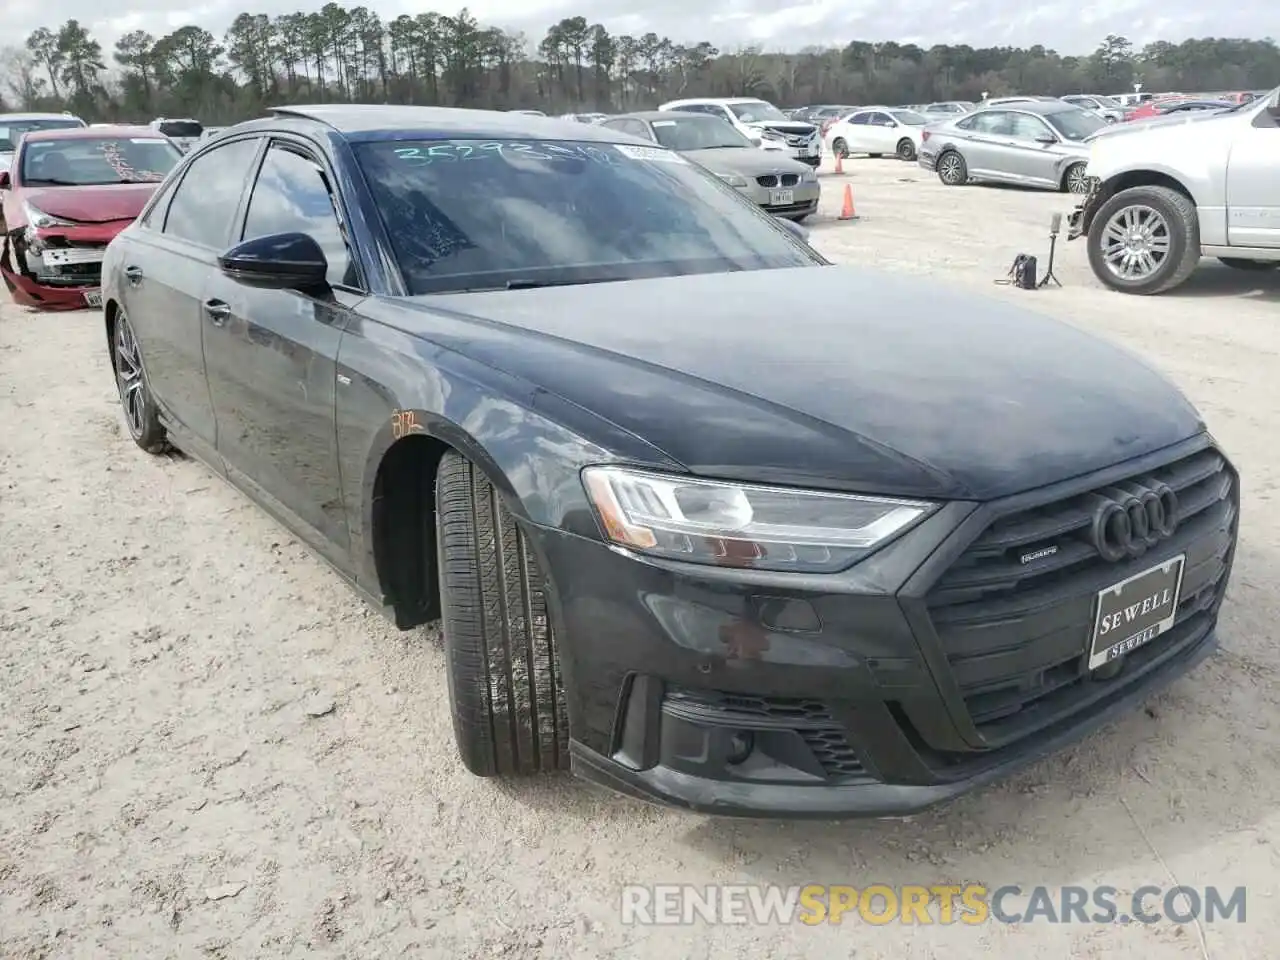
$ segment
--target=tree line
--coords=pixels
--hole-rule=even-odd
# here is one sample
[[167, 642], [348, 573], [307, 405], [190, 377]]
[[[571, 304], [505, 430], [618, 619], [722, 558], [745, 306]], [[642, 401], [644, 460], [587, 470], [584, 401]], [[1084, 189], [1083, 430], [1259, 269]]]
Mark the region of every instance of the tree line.
[[649, 32], [639, 37], [614, 33], [582, 16], [561, 19], [536, 44], [522, 34], [483, 25], [465, 8], [454, 16], [430, 12], [385, 21], [369, 8], [328, 2], [317, 12], [280, 15], [240, 13], [221, 37], [191, 24], [159, 37], [138, 29], [120, 37], [109, 54], [77, 19], [33, 32], [21, 47], [8, 48], [0, 62], [0, 105], [12, 109], [69, 110], [90, 120], [146, 121], [156, 116], [191, 116], [209, 124], [225, 124], [261, 114], [269, 105], [302, 102], [386, 102], [508, 109], [533, 107], [551, 112], [644, 109], [679, 96], [758, 96], [784, 106], [812, 103], [901, 103], [1026, 93], [1123, 92], [1140, 82], [1145, 90], [1200, 92], [1267, 88], [1280, 82], [1280, 49], [1272, 39], [1190, 39], [1177, 44], [1160, 41], [1138, 48], [1122, 36], [1108, 35], [1091, 55], [1070, 56], [1038, 44], [1029, 48], [851, 42], [842, 47], [811, 47], [795, 52], [769, 52], [756, 45], [722, 51], [708, 41], [684, 43]]

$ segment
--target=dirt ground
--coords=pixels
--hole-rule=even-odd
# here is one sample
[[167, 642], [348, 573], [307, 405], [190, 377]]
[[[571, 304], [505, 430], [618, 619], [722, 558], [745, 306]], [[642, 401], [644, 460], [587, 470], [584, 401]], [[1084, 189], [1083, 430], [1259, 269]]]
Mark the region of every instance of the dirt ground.
[[[853, 160], [842, 178], [825, 176], [824, 213], [813, 222], [813, 243], [836, 260], [951, 281], [1061, 317], [1140, 352], [1187, 390], [1244, 473], [1244, 533], [1221, 627], [1222, 653], [1138, 712], [1016, 778], [908, 822], [809, 824], [721, 821], [627, 802], [563, 777], [508, 787], [469, 777], [454, 756], [441, 651], [435, 631], [400, 634], [365, 609], [326, 568], [264, 514], [192, 461], [146, 457], [129, 442], [119, 415], [98, 314], [38, 315], [4, 303], [0, 322], [0, 957], [211, 957], [674, 958], [782, 958], [1173, 957], [1274, 957], [1280, 833], [1279, 526], [1273, 498], [1279, 481], [1280, 273], [1257, 277], [1207, 265], [1179, 292], [1151, 300], [1108, 293], [1091, 278], [1079, 243], [1066, 246], [1056, 270], [1065, 287], [1028, 293], [994, 285], [1019, 251], [1046, 256], [1049, 213], [1070, 208], [1068, 197], [992, 188], [946, 188], [912, 164]], [[1247, 923], [1131, 925], [715, 927], [624, 927], [619, 921], [620, 888], [626, 883], [966, 883], [1249, 887]], [[844, 183], [853, 184], [860, 222], [835, 221]], [[928, 303], [901, 303], [903, 337]], [[854, 319], [858, 303], [807, 305]]]

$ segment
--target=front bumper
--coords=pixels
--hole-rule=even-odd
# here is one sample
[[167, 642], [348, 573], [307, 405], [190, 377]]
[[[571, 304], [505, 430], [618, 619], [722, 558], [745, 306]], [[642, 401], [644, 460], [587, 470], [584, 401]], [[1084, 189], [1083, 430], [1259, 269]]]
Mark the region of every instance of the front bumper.
[[797, 181], [794, 174], [783, 176], [767, 174], [748, 179], [748, 186], [738, 188], [740, 193], [773, 215], [785, 217], [803, 216], [813, 213], [817, 208], [820, 197], [820, 185], [816, 182]]
[[[620, 554], [596, 542], [553, 531], [536, 531], [552, 583], [551, 606], [562, 658], [576, 774], [635, 797], [717, 815], [834, 818], [908, 815], [981, 786], [1074, 742], [1173, 681], [1211, 653], [1237, 535], [1238, 483], [1230, 464], [1202, 437], [1146, 458], [1042, 491], [981, 505], [952, 503], [862, 564], [840, 574], [805, 576], [651, 562]], [[1177, 483], [1188, 516], [1172, 537], [1137, 560], [1112, 563], [1082, 555], [1077, 539], [1061, 536], [1063, 565], [1052, 557], [1005, 570], [990, 544], [1023, 529], [1042, 530], [1060, 508], [1126, 479]], [[1187, 556], [1176, 625], [1122, 658], [1118, 672], [1088, 672], [1086, 651], [1093, 629], [1093, 598], [1113, 583], [1178, 553]], [[1015, 555], [1043, 543], [1014, 537]]]
[[1068, 241], [1077, 239], [1087, 233], [1091, 224], [1093, 217], [1101, 203], [1101, 194], [1100, 183], [1097, 178], [1091, 178], [1089, 187], [1082, 201], [1069, 213], [1067, 222], [1068, 228], [1066, 237]]
[[0, 247], [0, 274], [13, 300], [18, 304], [50, 310], [69, 310], [101, 307], [101, 268], [107, 245], [130, 221], [120, 221], [104, 224], [68, 225], [35, 230], [26, 227], [7, 231]]

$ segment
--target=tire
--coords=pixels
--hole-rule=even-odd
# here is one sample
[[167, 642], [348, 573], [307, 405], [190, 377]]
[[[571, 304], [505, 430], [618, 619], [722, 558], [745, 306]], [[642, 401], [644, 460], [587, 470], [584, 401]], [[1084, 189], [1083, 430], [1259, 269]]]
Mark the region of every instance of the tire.
[[846, 141], [842, 138], [836, 138], [832, 144], [832, 148], [833, 156], [844, 159], [849, 157], [849, 154]]
[[[1105, 285], [1117, 291], [1139, 295], [1155, 295], [1175, 288], [1189, 277], [1200, 260], [1200, 243], [1198, 221], [1194, 204], [1186, 195], [1170, 188], [1158, 186], [1140, 186], [1121, 191], [1103, 203], [1093, 218], [1088, 235], [1087, 247], [1090, 264], [1096, 277]], [[1140, 225], [1151, 222], [1142, 211], [1154, 212], [1165, 226], [1154, 235], [1167, 237], [1165, 253], [1154, 269], [1133, 277], [1122, 277], [1108, 265], [1108, 251], [1103, 248], [1112, 219], [1124, 216], [1126, 211], [1134, 211]], [[1113, 249], [1118, 240], [1112, 239]]]
[[1077, 162], [1068, 166], [1064, 172], [1060, 188], [1062, 192], [1079, 195], [1088, 193], [1087, 162]]
[[964, 185], [968, 182], [967, 165], [963, 157], [957, 150], [945, 150], [937, 158], [935, 165], [939, 179], [944, 184], [950, 186]]
[[480, 470], [456, 452], [443, 456], [436, 478], [437, 537], [442, 598], [442, 622], [454, 732], [460, 757], [469, 771], [480, 777], [521, 776], [569, 768], [568, 723], [556, 644], [545, 601], [544, 581], [536, 556], [501, 497]]
[[896, 155], [899, 160], [906, 162], [914, 161], [916, 158], [916, 152], [914, 144], [911, 140], [905, 138], [897, 144]]
[[158, 419], [158, 408], [150, 391], [141, 356], [141, 351], [124, 309], [118, 309], [112, 323], [110, 345], [111, 361], [126, 426], [134, 442], [145, 452], [158, 455], [168, 452], [171, 448], [164, 429]]
[[1262, 272], [1280, 267], [1280, 261], [1264, 261], [1229, 257], [1227, 258], [1218, 258], [1221, 263], [1228, 267], [1239, 270], [1254, 272]]

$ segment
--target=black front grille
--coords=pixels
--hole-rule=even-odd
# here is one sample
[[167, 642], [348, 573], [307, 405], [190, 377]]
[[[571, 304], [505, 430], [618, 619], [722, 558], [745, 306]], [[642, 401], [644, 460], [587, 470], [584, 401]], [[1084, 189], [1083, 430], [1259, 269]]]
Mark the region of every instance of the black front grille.
[[[1161, 481], [1177, 493], [1180, 523], [1172, 535], [1144, 556], [1110, 563], [1097, 552], [1088, 535], [1093, 517], [1092, 491], [999, 515], [968, 547], [927, 594], [927, 604], [940, 644], [975, 727], [989, 744], [1007, 742], [1057, 719], [1091, 696], [1087, 663], [1098, 591], [1175, 555], [1186, 555], [1176, 626], [1127, 657], [1135, 667], [1180, 645], [1191, 646], [1205, 635], [1225, 590], [1227, 571], [1235, 541], [1238, 509], [1237, 481], [1227, 461], [1211, 447], [1127, 479], [1147, 487]], [[1109, 682], [1124, 683], [1124, 673]]]
[[756, 177], [757, 182], [761, 187], [772, 188], [780, 186], [787, 187], [795, 187], [800, 181], [800, 177], [796, 174], [770, 174]]

